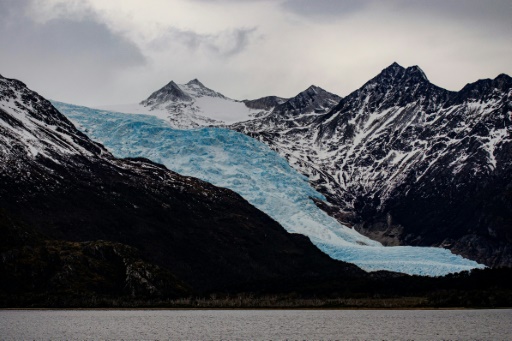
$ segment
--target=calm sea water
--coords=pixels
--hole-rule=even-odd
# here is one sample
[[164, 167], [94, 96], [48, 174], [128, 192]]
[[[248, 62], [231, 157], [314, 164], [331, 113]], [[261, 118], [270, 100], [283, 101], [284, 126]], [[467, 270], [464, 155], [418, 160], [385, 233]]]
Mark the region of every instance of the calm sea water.
[[69, 340], [73, 339], [174, 340], [383, 340], [512, 340], [512, 309], [505, 310], [223, 310], [47, 310], [8, 310], [0, 311], [0, 336], [2, 340], [54, 339]]

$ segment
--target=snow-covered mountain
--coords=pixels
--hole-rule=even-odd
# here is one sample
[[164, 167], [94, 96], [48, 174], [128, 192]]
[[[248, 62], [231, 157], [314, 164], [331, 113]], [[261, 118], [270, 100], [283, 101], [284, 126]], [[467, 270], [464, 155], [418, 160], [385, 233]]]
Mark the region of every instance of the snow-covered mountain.
[[[147, 159], [118, 159], [81, 132], [48, 101], [16, 80], [0, 77], [0, 241], [2, 285], [0, 295], [27, 298], [27, 292], [46, 299], [47, 294], [79, 295], [92, 291], [95, 297], [109, 293], [116, 296], [143, 294], [159, 296], [192, 290], [198, 293], [210, 290], [241, 290], [251, 285], [252, 290], [280, 285], [286, 289], [286, 283], [309, 283], [320, 280], [367, 275], [354, 265], [333, 260], [320, 251], [305, 237], [287, 232], [275, 221], [232, 191], [214, 186], [199, 179], [180, 175]], [[119, 136], [132, 134], [132, 130], [144, 123], [134, 121], [115, 133], [116, 122], [104, 121], [106, 131]], [[147, 138], [152, 146], [158, 140], [146, 135], [139, 138]], [[184, 154], [191, 147], [179, 142]], [[149, 133], [158, 135], [159, 127], [155, 127]], [[215, 141], [215, 137], [204, 137], [208, 141]], [[111, 292], [120, 287], [124, 292]], [[463, 265], [469, 264], [461, 258]]]
[[[289, 166], [285, 159], [273, 151], [266, 145], [240, 133], [220, 128], [207, 128], [187, 130], [177, 130], [170, 127], [166, 121], [147, 115], [133, 115], [99, 110], [55, 102], [55, 106], [76, 124], [81, 130], [102, 143], [118, 157], [144, 157], [165, 165], [169, 168], [185, 175], [195, 176], [219, 186], [234, 190], [256, 207], [269, 215], [290, 232], [304, 234], [320, 249], [333, 258], [353, 263], [366, 270], [387, 270], [411, 274], [430, 275], [441, 275], [482, 266], [440, 248], [402, 246], [396, 247], [386, 247], [341, 224], [316, 206], [315, 202], [322, 202], [326, 199], [310, 186], [307, 179]], [[312, 115], [319, 115], [313, 110], [332, 104], [331, 96], [316, 88], [311, 88], [303, 93], [303, 99], [285, 104], [291, 118], [294, 113], [293, 106], [297, 103], [307, 103], [315, 93], [325, 97], [325, 102], [318, 100], [318, 105], [311, 105]]]
[[30, 176], [28, 165], [40, 159], [51, 160], [52, 162], [59, 163], [65, 162], [73, 156], [94, 157], [111, 156], [104, 147], [92, 141], [79, 131], [46, 100], [27, 88], [23, 83], [16, 80], [7, 79], [0, 76], [0, 155], [3, 161], [0, 165], [0, 169], [4, 174], [19, 175], [20, 179], [26, 176]]
[[512, 265], [512, 138], [511, 134], [512, 94], [512, 80], [507, 74], [469, 84], [458, 92], [448, 91], [431, 84], [418, 66], [404, 68], [395, 63], [325, 112], [310, 109], [323, 98], [314, 94], [305, 102], [303, 92], [289, 102], [297, 100], [292, 112], [282, 103], [267, 116], [235, 124], [230, 128], [243, 132], [264, 142], [287, 159], [290, 165], [308, 177], [315, 188], [325, 195], [331, 204], [322, 206], [339, 220], [388, 245], [439, 245], [492, 266]]
[[[177, 84], [173, 81], [151, 94], [148, 98], [137, 104], [105, 106], [99, 109], [127, 113], [152, 115], [165, 120], [173, 127], [179, 129], [195, 128], [205, 126], [218, 126], [243, 121], [266, 114], [274, 107], [267, 100], [266, 105], [252, 101], [239, 101], [228, 98], [221, 94], [206, 87], [199, 80], [195, 79], [185, 84]], [[275, 103], [279, 103], [279, 98], [274, 98]]]

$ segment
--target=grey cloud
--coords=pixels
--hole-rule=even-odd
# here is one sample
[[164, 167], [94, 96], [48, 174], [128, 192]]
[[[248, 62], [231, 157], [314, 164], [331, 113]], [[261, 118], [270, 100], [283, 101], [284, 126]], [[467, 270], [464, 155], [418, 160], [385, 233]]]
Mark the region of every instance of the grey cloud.
[[0, 27], [0, 64], [2, 68], [0, 73], [23, 80], [37, 88], [44, 90], [47, 97], [56, 94], [64, 94], [64, 98], [53, 98], [64, 100], [71, 99], [82, 94], [82, 98], [86, 98], [96, 91], [101, 91], [102, 84], [119, 72], [123, 72], [126, 68], [146, 65], [146, 59], [138, 47], [121, 36], [110, 31], [107, 26], [96, 19], [92, 11], [84, 13], [78, 17], [53, 19], [43, 23], [36, 23], [27, 13], [28, 5], [32, 2], [25, 0], [0, 0], [0, 13], [5, 14]]
[[2, 13], [2, 19], [3, 19], [0, 23], [0, 25], [5, 26], [10, 24], [13, 20], [18, 18], [21, 15], [23, 15], [24, 11], [30, 2], [29, 0], [2, 0], [0, 3], [0, 13]]
[[478, 0], [431, 0], [427, 1], [417, 0], [395, 0], [390, 3], [394, 4], [397, 9], [415, 9], [422, 12], [434, 12], [441, 15], [445, 15], [470, 18], [471, 17], [487, 17], [499, 20], [509, 18], [512, 13], [512, 2], [509, 0], [490, 0], [486, 1]]
[[423, 17], [435, 19], [444, 18], [449, 20], [464, 21], [473, 21], [473, 25], [488, 25], [492, 27], [506, 29], [508, 34], [512, 27], [512, 2], [508, 0], [431, 0], [427, 1], [421, 0], [389, 0], [385, 1], [373, 0], [285, 0], [280, 4], [283, 9], [306, 18], [317, 20], [334, 20], [367, 10], [370, 6], [378, 12], [386, 10], [397, 13], [417, 17]]
[[494, 35], [507, 35], [511, 39], [512, 29], [512, 2], [509, 0], [490, 0], [486, 1], [478, 0], [432, 0], [428, 1], [412, 0], [394, 0], [394, 7], [398, 12], [406, 11], [414, 13], [418, 16], [428, 17], [429, 19], [436, 20], [443, 19], [447, 21], [452, 20], [458, 22], [462, 22], [470, 28], [476, 28], [483, 31], [492, 31]]
[[284, 9], [291, 12], [305, 17], [312, 18], [330, 19], [343, 17], [360, 11], [364, 9], [370, 1], [364, 0], [314, 0], [316, 1], [308, 0], [286, 0], [281, 5]]
[[122, 67], [143, 64], [145, 59], [141, 52], [134, 44], [119, 36], [114, 34], [102, 23], [95, 21], [91, 14], [79, 21], [65, 19], [54, 19], [42, 24], [35, 23], [24, 13], [28, 1], [18, 1], [2, 0], [0, 8], [1, 13], [8, 13], [7, 19], [0, 28], [2, 31], [0, 35], [0, 43], [2, 47], [1, 60], [10, 59], [7, 55], [13, 58], [22, 54], [31, 56], [38, 61], [42, 58], [60, 59], [67, 58], [89, 59], [99, 62], [108, 64], [113, 67]]
[[215, 34], [202, 34], [192, 31], [181, 30], [174, 28], [169, 30], [162, 36], [152, 41], [150, 45], [153, 49], [160, 50], [165, 50], [169, 45], [177, 42], [185, 46], [190, 50], [194, 51], [202, 49], [205, 51], [218, 56], [229, 57], [243, 52], [247, 47], [251, 41], [257, 28], [240, 28], [222, 32]]
[[266, 2], [270, 2], [275, 1], [277, 0], [194, 0], [192, 1], [207, 3], [247, 3]]
[[472, 32], [475, 36], [475, 41], [478, 39], [487, 39], [487, 46], [511, 43], [512, 35], [512, 2], [509, 0], [490, 0], [486, 1], [478, 0], [431, 0], [427, 1], [413, 0], [395, 0], [390, 3], [391, 9], [404, 17], [413, 21], [417, 18], [430, 22], [432, 26], [444, 27], [447, 33], [451, 30], [455, 32], [458, 30], [462, 32]]
[[251, 39], [256, 31], [256, 28], [251, 28], [249, 29], [238, 29], [231, 32], [231, 39], [233, 43], [229, 51], [227, 51], [229, 55], [234, 55], [239, 53], [246, 49], [249, 44]]

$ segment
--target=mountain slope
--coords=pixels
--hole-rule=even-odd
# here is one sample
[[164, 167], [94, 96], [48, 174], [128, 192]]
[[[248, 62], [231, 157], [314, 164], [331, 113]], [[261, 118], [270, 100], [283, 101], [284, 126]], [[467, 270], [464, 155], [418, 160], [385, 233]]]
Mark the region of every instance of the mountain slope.
[[[355, 266], [332, 260], [313, 246], [305, 237], [287, 233], [280, 225], [230, 190], [219, 188], [194, 178], [181, 176], [145, 159], [116, 159], [100, 145], [91, 141], [75, 127], [46, 100], [18, 81], [0, 77], [0, 84], [0, 194], [0, 230], [10, 238], [2, 238], [2, 278], [17, 278], [16, 271], [26, 259], [25, 241], [34, 236], [49, 243], [42, 250], [59, 245], [59, 252], [72, 249], [77, 257], [82, 257], [89, 247], [83, 242], [103, 240], [107, 241], [106, 249], [128, 250], [121, 253], [127, 256], [139, 251], [142, 261], [154, 264], [146, 267], [148, 278], [138, 276], [141, 282], [158, 275], [155, 269], [163, 269], [166, 279], [173, 274], [177, 279], [176, 283], [184, 283], [194, 291], [225, 290], [246, 288], [261, 289], [275, 282], [284, 287], [288, 281], [314, 281], [336, 277], [360, 276], [364, 273]], [[22, 242], [11, 244], [13, 234]], [[32, 288], [47, 284], [32, 282]], [[38, 263], [34, 263], [33, 271], [38, 271]], [[182, 290], [176, 287], [174, 293]], [[112, 261], [120, 261], [115, 256]], [[4, 290], [17, 290], [10, 287]]]
[[285, 160], [263, 144], [242, 134], [219, 128], [208, 128], [188, 130], [171, 129], [166, 122], [147, 115], [132, 115], [98, 110], [55, 102], [56, 107], [93, 138], [103, 143], [116, 155], [122, 157], [147, 157], [183, 174], [196, 176], [213, 184], [234, 190], [259, 209], [266, 213], [290, 232], [303, 234], [322, 250], [333, 258], [353, 263], [367, 270], [386, 270], [425, 275], [439, 275], [473, 268], [479, 265], [439, 248], [421, 248], [405, 247], [385, 248], [376, 242], [339, 223], [316, 206], [314, 201], [321, 202], [326, 199], [309, 186], [306, 178], [292, 169]]
[[292, 120], [279, 112], [271, 113], [275, 120], [270, 122], [263, 118], [235, 124], [231, 128], [245, 133], [266, 143], [286, 158], [294, 168], [307, 175], [314, 186], [327, 197], [332, 205], [325, 207], [332, 215], [362, 232], [388, 245], [430, 245], [447, 247], [458, 253], [492, 266], [512, 266], [512, 211], [511, 190], [512, 186], [511, 133], [512, 79], [503, 74], [492, 80], [483, 80], [468, 85], [459, 92], [451, 92], [431, 84], [420, 68], [414, 67], [404, 68], [394, 63], [360, 88], [344, 98], [328, 112], [308, 121]]
[[153, 93], [146, 99], [137, 104], [107, 106], [99, 108], [111, 111], [138, 114], [146, 114], [166, 120], [173, 127], [179, 129], [195, 128], [205, 126], [219, 126], [245, 120], [265, 114], [272, 108], [271, 103], [281, 101], [277, 97], [271, 98], [266, 101], [237, 101], [229, 98], [205, 86], [198, 80], [194, 79], [185, 84], [177, 84], [173, 81]]

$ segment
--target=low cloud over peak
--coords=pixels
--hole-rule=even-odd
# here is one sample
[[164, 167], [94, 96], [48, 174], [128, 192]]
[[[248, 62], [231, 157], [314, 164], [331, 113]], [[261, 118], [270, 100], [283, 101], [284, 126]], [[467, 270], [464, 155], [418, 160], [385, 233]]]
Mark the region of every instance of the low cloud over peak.
[[480, 78], [491, 78], [501, 73], [512, 73], [509, 57], [512, 53], [510, 19], [512, 11], [509, 0], [482, 1], [478, 0], [433, 0], [428, 2], [416, 0], [246, 0], [155, 0], [144, 2], [135, 0], [0, 0], [0, 11], [3, 16], [0, 26], [0, 72], [9, 77], [21, 79], [47, 97], [76, 104], [97, 105], [128, 103], [151, 92], [170, 79], [189, 79], [198, 77], [214, 89], [232, 98], [256, 98], [269, 95], [291, 97], [313, 83], [344, 96], [359, 87], [394, 60], [404, 65], [420, 65], [434, 84], [454, 91]]

